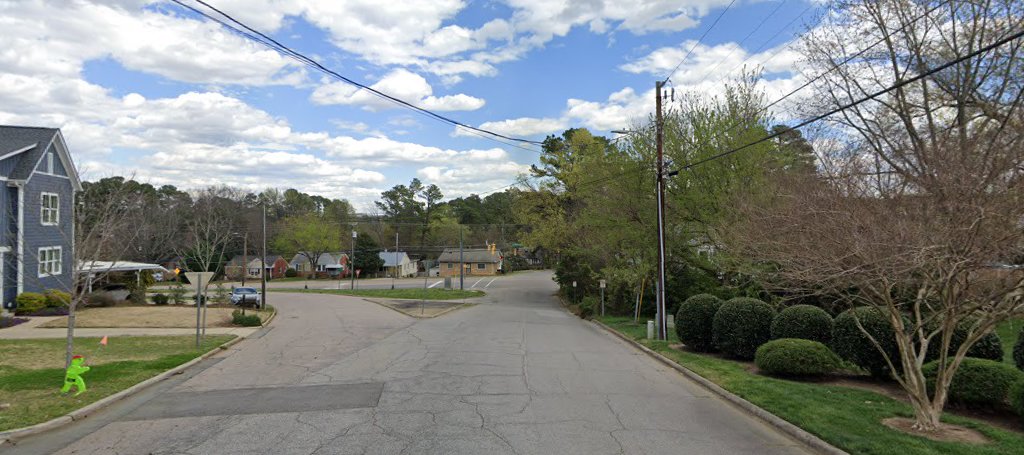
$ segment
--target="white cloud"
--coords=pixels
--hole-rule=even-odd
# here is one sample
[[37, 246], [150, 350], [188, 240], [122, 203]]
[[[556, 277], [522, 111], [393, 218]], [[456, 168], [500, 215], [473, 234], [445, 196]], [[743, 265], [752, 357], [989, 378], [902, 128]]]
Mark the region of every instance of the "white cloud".
[[[407, 70], [399, 68], [389, 73], [371, 87], [379, 91], [425, 109], [440, 111], [469, 111], [479, 109], [485, 104], [485, 100], [464, 94], [448, 95], [439, 97], [433, 96], [433, 90], [429, 83], [422, 76]], [[382, 98], [370, 92], [340, 81], [326, 82], [311, 93], [310, 100], [317, 104], [362, 105], [366, 110], [375, 111], [399, 107], [396, 103]]]
[[[523, 117], [521, 118], [487, 122], [480, 124], [479, 128], [510, 136], [523, 137], [560, 132], [568, 127], [567, 121], [563, 119], [545, 118], [537, 118]], [[461, 128], [455, 128], [454, 133], [457, 136], [474, 136], [476, 135]]]
[[458, 197], [489, 192], [505, 186], [514, 181], [518, 175], [525, 173], [529, 170], [529, 166], [511, 161], [503, 161], [488, 163], [483, 163], [472, 160], [462, 160], [441, 166], [427, 166], [419, 169], [416, 174], [427, 183], [433, 183], [444, 189], [446, 197]]
[[178, 81], [209, 84], [239, 84], [243, 85], [300, 84], [305, 78], [305, 70], [297, 63], [235, 35], [228, 33], [217, 24], [141, 9], [142, 2], [124, 2], [123, 6], [75, 1], [28, 0], [0, 3], [0, 58], [0, 71], [11, 74], [30, 75], [45, 74], [71, 77], [80, 73], [85, 61], [111, 57], [129, 69], [160, 75]]
[[[619, 66], [624, 71], [636, 74], [648, 74], [664, 77], [682, 61], [683, 63], [673, 75], [672, 80], [675, 84], [691, 85], [707, 80], [715, 81], [727, 76], [735, 75], [744, 65], [750, 68], [761, 65], [767, 73], [792, 72], [800, 57], [799, 53], [792, 49], [791, 43], [784, 43], [777, 47], [752, 55], [733, 41], [712, 46], [698, 44], [693, 40], [688, 40], [675, 47], [663, 47], [655, 50], [642, 57]], [[690, 49], [694, 50], [684, 61]]]

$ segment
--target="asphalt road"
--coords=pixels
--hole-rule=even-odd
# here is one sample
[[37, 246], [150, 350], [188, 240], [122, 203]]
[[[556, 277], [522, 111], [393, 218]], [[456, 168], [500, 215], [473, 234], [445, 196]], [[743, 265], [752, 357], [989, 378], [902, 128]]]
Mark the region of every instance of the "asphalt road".
[[248, 340], [180, 375], [80, 422], [0, 450], [12, 454], [481, 454], [762, 454], [807, 453], [799, 445], [617, 339], [564, 312], [552, 297], [555, 288], [548, 272], [518, 273], [492, 281], [481, 303], [434, 319], [417, 320], [354, 297], [272, 293], [269, 299], [281, 311], [271, 329], [258, 338]]

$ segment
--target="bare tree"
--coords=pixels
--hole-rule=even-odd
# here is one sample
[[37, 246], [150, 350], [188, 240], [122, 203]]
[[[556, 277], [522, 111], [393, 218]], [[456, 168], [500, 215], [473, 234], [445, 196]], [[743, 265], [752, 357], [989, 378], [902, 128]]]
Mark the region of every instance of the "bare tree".
[[[844, 110], [832, 118], [832, 147], [820, 161], [825, 175], [779, 182], [779, 192], [744, 202], [730, 240], [734, 251], [771, 265], [773, 283], [791, 292], [800, 291], [847, 295], [852, 304], [868, 305], [881, 311], [893, 326], [899, 355], [891, 359], [862, 326], [862, 330], [880, 350], [915, 411], [915, 429], [936, 431], [951, 381], [970, 347], [1003, 320], [1024, 313], [1024, 277], [994, 273], [990, 265], [1002, 261], [1024, 241], [1024, 126], [1021, 108], [1024, 92], [1022, 40], [1017, 40], [866, 103]], [[804, 39], [804, 54], [812, 69], [828, 74], [816, 84], [817, 110], [830, 110], [972, 52], [1024, 29], [1024, 3], [1014, 0], [972, 1], [885, 0], [837, 2], [837, 16]], [[922, 370], [929, 351], [939, 353], [935, 387], [929, 391]], [[838, 64], [868, 43], [882, 42], [848, 65]], [[954, 330], [966, 328], [964, 343], [953, 346]]]
[[244, 214], [239, 211], [240, 205], [236, 203], [239, 198], [236, 190], [225, 187], [212, 187], [202, 190], [197, 194], [190, 214], [184, 224], [184, 241], [177, 246], [177, 252], [185, 261], [186, 269], [196, 269], [196, 271], [216, 271], [222, 264], [227, 247], [241, 226], [239, 220]]

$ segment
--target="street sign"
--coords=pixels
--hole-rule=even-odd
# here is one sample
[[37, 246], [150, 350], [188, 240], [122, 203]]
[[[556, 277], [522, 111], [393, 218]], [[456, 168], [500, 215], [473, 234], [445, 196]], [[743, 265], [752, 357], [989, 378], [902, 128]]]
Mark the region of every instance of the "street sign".
[[577, 287], [577, 283], [578, 282], [574, 281], [573, 280], [572, 285], [574, 288]]
[[190, 283], [197, 286], [197, 291], [200, 292], [205, 291], [210, 281], [214, 275], [214, 272], [185, 272], [185, 275], [188, 279]]
[[602, 279], [600, 280], [599, 281], [599, 285], [601, 289], [605, 289], [606, 287], [606, 280]]

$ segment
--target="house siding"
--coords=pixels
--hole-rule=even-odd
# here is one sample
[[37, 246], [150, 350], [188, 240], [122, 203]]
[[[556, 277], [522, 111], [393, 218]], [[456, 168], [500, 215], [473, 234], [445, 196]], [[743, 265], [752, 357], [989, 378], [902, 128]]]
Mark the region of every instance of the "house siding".
[[16, 260], [17, 248], [16, 242], [17, 236], [17, 196], [18, 188], [5, 186], [0, 193], [0, 216], [2, 222], [0, 232], [0, 245], [12, 249], [3, 255], [3, 287], [0, 293], [4, 308], [12, 309], [17, 293], [18, 265]]
[[22, 154], [20, 154], [0, 161], [0, 175], [5, 177], [10, 175], [14, 170], [18, 163], [18, 160]]
[[[73, 210], [73, 189], [70, 179], [37, 173], [31, 176], [24, 188], [24, 246], [21, 264], [24, 269], [23, 292], [40, 292], [47, 289], [59, 289], [70, 293], [73, 270], [72, 230]], [[38, 277], [38, 249], [53, 246], [62, 246], [62, 257], [61, 274], [56, 276]], [[54, 226], [45, 226], [41, 224], [41, 196], [42, 192], [57, 193], [60, 199], [59, 214], [59, 223]]]
[[[464, 276], [494, 276], [498, 274], [498, 263], [484, 263], [484, 269], [478, 269], [478, 263], [466, 262], [464, 263], [465, 269]], [[440, 262], [440, 276], [447, 277], [459, 276], [459, 263], [457, 262], [452, 263], [446, 262]], [[449, 268], [449, 264], [453, 264], [451, 268]]]

